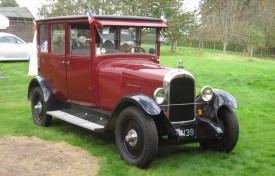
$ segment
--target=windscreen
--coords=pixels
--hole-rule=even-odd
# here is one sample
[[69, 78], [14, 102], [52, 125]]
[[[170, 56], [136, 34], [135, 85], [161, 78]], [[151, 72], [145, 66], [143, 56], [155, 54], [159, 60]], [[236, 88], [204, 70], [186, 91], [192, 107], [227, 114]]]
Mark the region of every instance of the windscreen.
[[159, 31], [155, 28], [130, 27], [121, 27], [105, 26], [98, 31], [96, 53], [98, 55], [110, 54], [121, 53], [143, 53], [155, 55], [156, 53], [157, 35], [157, 31]]

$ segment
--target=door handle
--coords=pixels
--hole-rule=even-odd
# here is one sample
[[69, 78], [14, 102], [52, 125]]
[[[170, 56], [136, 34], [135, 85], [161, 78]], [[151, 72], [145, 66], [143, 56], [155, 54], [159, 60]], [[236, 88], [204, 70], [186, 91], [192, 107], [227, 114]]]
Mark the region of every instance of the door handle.
[[64, 61], [58, 63], [63, 64], [67, 64], [67, 65], [71, 62], [67, 61], [66, 61], [62, 60]]

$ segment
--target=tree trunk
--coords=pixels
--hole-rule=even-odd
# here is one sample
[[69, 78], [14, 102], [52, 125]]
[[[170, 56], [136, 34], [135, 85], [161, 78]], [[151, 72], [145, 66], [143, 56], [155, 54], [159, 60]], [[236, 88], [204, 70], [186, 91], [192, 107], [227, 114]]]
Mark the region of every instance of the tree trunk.
[[177, 42], [177, 40], [173, 41], [171, 41], [171, 52], [176, 52]]
[[227, 48], [227, 43], [223, 43], [223, 52], [226, 52]]
[[174, 52], [176, 52], [177, 46], [177, 40], [175, 41]]
[[198, 47], [200, 52], [201, 50], [201, 41], [199, 41], [199, 46]]
[[214, 42], [214, 52], [216, 48], [216, 47]]
[[171, 41], [171, 52], [175, 52], [175, 48], [176, 44], [175, 45], [176, 41]]
[[226, 37], [222, 39], [223, 47], [223, 52], [226, 52], [227, 50], [227, 44], [228, 46], [227, 38]]
[[253, 57], [254, 48], [252, 47], [250, 51], [250, 56]]
[[175, 51], [174, 50], [174, 42], [171, 42], [171, 52]]

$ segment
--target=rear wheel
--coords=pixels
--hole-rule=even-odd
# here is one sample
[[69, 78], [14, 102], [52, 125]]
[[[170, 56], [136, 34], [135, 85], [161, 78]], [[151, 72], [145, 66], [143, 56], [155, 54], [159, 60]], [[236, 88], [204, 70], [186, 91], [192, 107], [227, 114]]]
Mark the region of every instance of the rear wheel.
[[44, 98], [43, 93], [40, 87], [37, 87], [33, 90], [31, 98], [31, 103], [32, 113], [35, 124], [41, 125], [44, 126], [50, 126], [52, 119], [52, 117], [46, 114], [46, 104]]
[[235, 114], [231, 109], [226, 106], [222, 106], [218, 111], [218, 122], [223, 131], [224, 131], [224, 135], [219, 139], [208, 140], [204, 140], [200, 142], [201, 147], [205, 149], [217, 151], [224, 152], [228, 153], [232, 151], [237, 143], [239, 135], [239, 126], [237, 118]]
[[154, 159], [157, 153], [158, 147], [158, 135], [156, 126], [154, 120], [150, 116], [146, 114], [141, 110], [136, 107], [128, 107], [120, 113], [117, 122], [115, 133], [116, 142], [119, 153], [122, 159], [123, 159], [128, 163], [134, 165], [138, 167], [143, 168], [147, 167]]

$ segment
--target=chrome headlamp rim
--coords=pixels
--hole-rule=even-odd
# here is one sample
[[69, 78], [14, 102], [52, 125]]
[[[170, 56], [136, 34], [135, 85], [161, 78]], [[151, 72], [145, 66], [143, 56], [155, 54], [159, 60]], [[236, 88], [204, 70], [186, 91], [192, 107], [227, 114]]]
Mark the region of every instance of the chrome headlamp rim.
[[154, 100], [158, 103], [156, 104], [160, 104], [159, 105], [163, 103], [165, 99], [165, 92], [163, 88], [157, 88], [154, 92], [153, 96]]
[[201, 97], [203, 101], [208, 102], [212, 100], [213, 96], [214, 92], [213, 94], [213, 89], [209, 86], [205, 86], [201, 89], [200, 93], [200, 97]]

